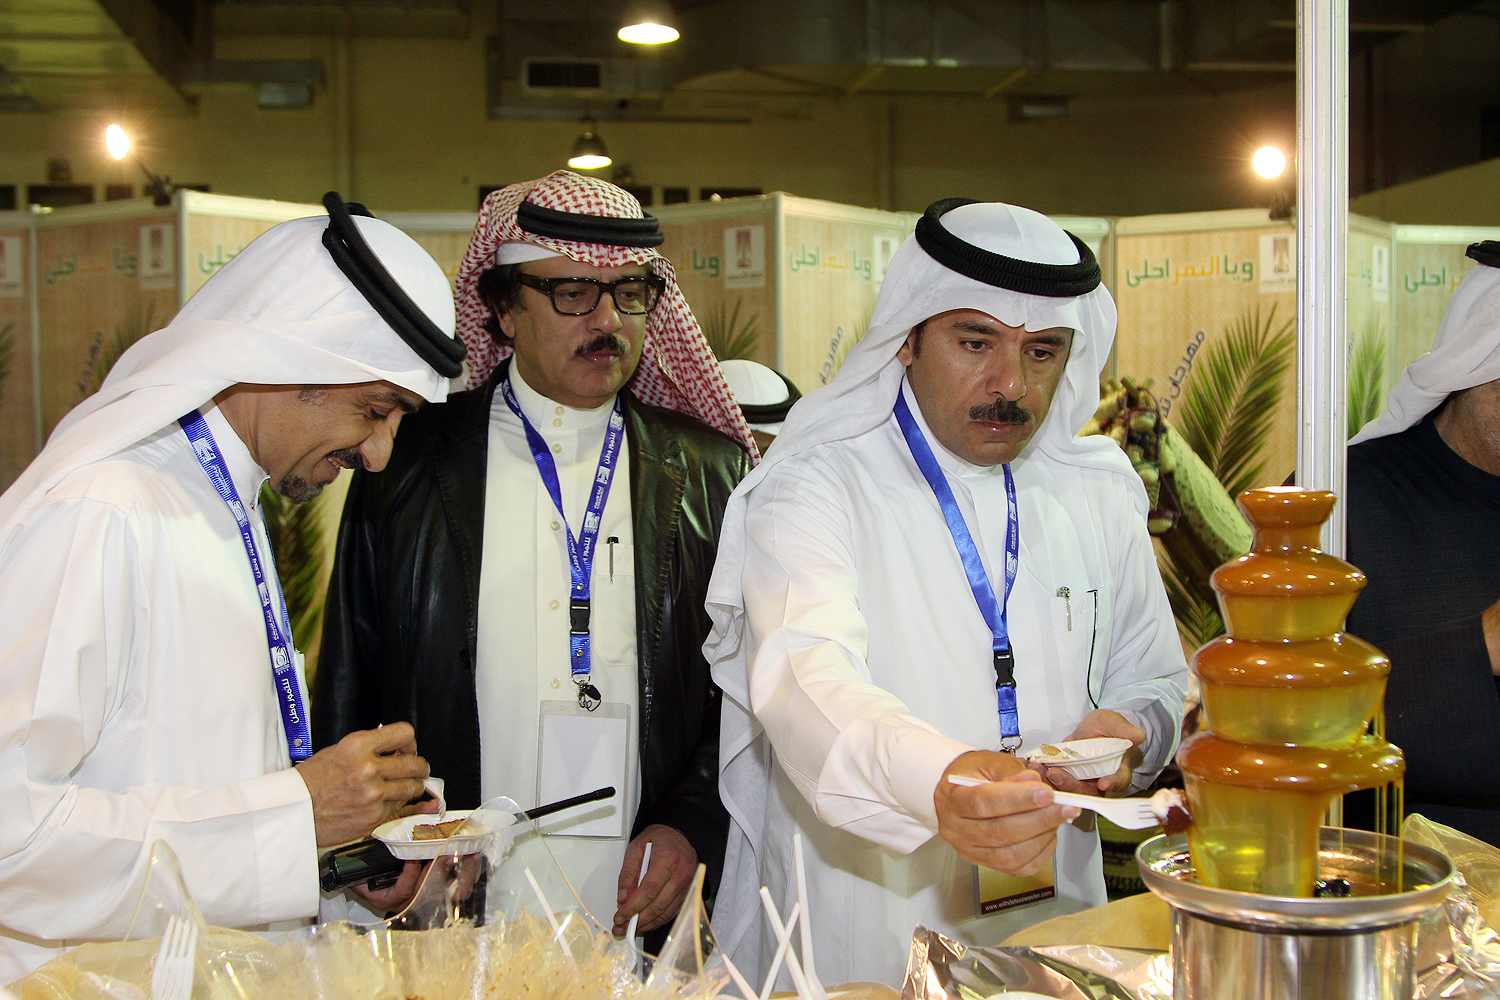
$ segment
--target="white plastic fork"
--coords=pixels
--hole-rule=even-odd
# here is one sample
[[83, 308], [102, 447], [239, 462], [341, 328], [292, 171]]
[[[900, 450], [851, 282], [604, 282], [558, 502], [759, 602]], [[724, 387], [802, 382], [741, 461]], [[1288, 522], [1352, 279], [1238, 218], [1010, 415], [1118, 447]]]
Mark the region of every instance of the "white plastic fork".
[[[1122, 829], [1137, 830], [1150, 828], [1161, 823], [1153, 811], [1150, 798], [1141, 797], [1109, 798], [1084, 795], [1052, 790], [1055, 803], [1091, 810], [1103, 816]], [[957, 774], [948, 775], [948, 781], [952, 784], [964, 787], [976, 787], [990, 782]]]
[[194, 976], [194, 959], [198, 930], [196, 924], [185, 918], [171, 917], [156, 955], [151, 982], [151, 1000], [189, 1000]]

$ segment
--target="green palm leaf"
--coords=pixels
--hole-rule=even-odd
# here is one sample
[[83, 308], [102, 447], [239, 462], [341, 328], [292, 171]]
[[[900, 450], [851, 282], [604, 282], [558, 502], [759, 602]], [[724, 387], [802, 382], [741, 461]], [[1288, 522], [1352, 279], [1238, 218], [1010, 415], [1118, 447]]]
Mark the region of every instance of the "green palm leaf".
[[279, 494], [267, 483], [261, 492], [262, 506], [268, 534], [275, 557], [278, 577], [287, 604], [294, 640], [299, 650], [309, 650], [318, 636], [323, 614], [324, 598], [322, 585], [323, 545], [321, 518], [322, 497], [300, 505]]
[[1200, 647], [1224, 632], [1224, 623], [1215, 603], [1205, 599], [1191, 581], [1187, 581], [1167, 550], [1159, 545], [1157, 549], [1158, 562], [1170, 605], [1180, 633], [1194, 647]]
[[1379, 314], [1372, 314], [1358, 333], [1352, 338], [1348, 371], [1348, 410], [1347, 431], [1350, 439], [1366, 424], [1382, 412], [1385, 396], [1386, 343]]
[[1201, 457], [1232, 497], [1261, 483], [1266, 467], [1264, 448], [1283, 397], [1283, 380], [1295, 356], [1295, 328], [1292, 319], [1277, 326], [1275, 304], [1263, 321], [1258, 307], [1241, 314], [1225, 329], [1225, 336], [1201, 353], [1177, 410], [1177, 426], [1187, 444]]
[[721, 300], [708, 309], [700, 319], [702, 330], [716, 358], [721, 361], [735, 359], [751, 359], [760, 334], [757, 313], [752, 313], [741, 319], [742, 300], [736, 298], [731, 309], [728, 302]]

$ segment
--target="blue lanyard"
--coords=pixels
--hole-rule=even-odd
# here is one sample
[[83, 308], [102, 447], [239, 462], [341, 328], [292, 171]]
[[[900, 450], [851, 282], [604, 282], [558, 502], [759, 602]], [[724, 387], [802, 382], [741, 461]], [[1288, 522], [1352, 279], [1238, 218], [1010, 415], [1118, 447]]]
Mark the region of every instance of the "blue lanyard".
[[591, 594], [591, 570], [603, 514], [624, 436], [622, 405], [617, 395], [609, 420], [599, 462], [583, 521], [582, 530], [577, 539], [564, 514], [557, 468], [546, 443], [521, 410], [507, 372], [500, 385], [507, 405], [521, 421], [538, 471], [563, 523], [566, 533], [571, 579], [570, 608], [570, 671], [578, 690], [578, 704], [591, 712], [603, 701], [600, 692], [591, 682], [590, 626]]
[[296, 672], [296, 660], [286, 606], [278, 581], [276, 585], [276, 602], [279, 607], [273, 608], [271, 589], [261, 563], [246, 510], [238, 495], [213, 435], [200, 413], [195, 410], [178, 419], [201, 466], [236, 520], [261, 603], [278, 702], [291, 760], [297, 763], [313, 755], [309, 725]]
[[[1009, 640], [1005, 604], [998, 601], [959, 506], [930, 446], [913, 418], [902, 392], [898, 392], [894, 413], [913, 458], [935, 495], [959, 553], [979, 609], [993, 636], [992, 648], [1003, 751], [1015, 751], [1021, 744], [1014, 672], [1014, 659]], [[1005, 551], [1005, 600], [1007, 604], [1017, 574], [1019, 527], [1015, 486], [1008, 462], [1003, 468], [1008, 502], [1008, 518]]]

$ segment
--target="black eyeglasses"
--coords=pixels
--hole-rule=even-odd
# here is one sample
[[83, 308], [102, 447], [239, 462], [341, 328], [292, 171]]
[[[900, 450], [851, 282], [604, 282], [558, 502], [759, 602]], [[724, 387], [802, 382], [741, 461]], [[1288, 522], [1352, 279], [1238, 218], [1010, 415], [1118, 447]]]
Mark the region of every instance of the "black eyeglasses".
[[605, 291], [609, 292], [618, 311], [630, 315], [642, 315], [650, 313], [658, 303], [666, 284], [664, 276], [655, 274], [623, 278], [610, 283], [588, 278], [544, 278], [524, 273], [517, 273], [516, 278], [521, 284], [547, 293], [556, 312], [563, 315], [578, 316], [593, 313]]

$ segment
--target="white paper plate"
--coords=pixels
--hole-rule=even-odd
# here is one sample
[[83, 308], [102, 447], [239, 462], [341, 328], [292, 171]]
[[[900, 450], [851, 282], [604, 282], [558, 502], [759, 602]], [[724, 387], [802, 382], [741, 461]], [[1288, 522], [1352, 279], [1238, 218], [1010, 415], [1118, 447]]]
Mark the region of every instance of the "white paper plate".
[[1105, 777], [1117, 771], [1124, 754], [1132, 745], [1128, 739], [1102, 737], [1046, 744], [1057, 748], [1070, 750], [1079, 756], [1073, 757], [1044, 755], [1039, 747], [1022, 756], [1026, 761], [1052, 767], [1061, 767], [1078, 779], [1091, 779]]
[[[478, 825], [481, 829], [471, 833], [466, 828], [462, 834], [445, 840], [413, 840], [413, 829], [420, 825], [432, 825], [437, 816], [430, 814], [420, 814], [390, 821], [376, 828], [373, 833], [374, 838], [385, 844], [394, 857], [403, 860], [430, 860], [445, 855], [460, 855], [477, 853], [484, 849], [485, 841], [497, 832], [504, 831], [507, 838], [513, 834], [505, 829], [515, 823], [515, 816], [502, 811], [480, 811], [471, 825]], [[470, 817], [476, 810], [449, 810], [443, 818], [444, 822]]]

